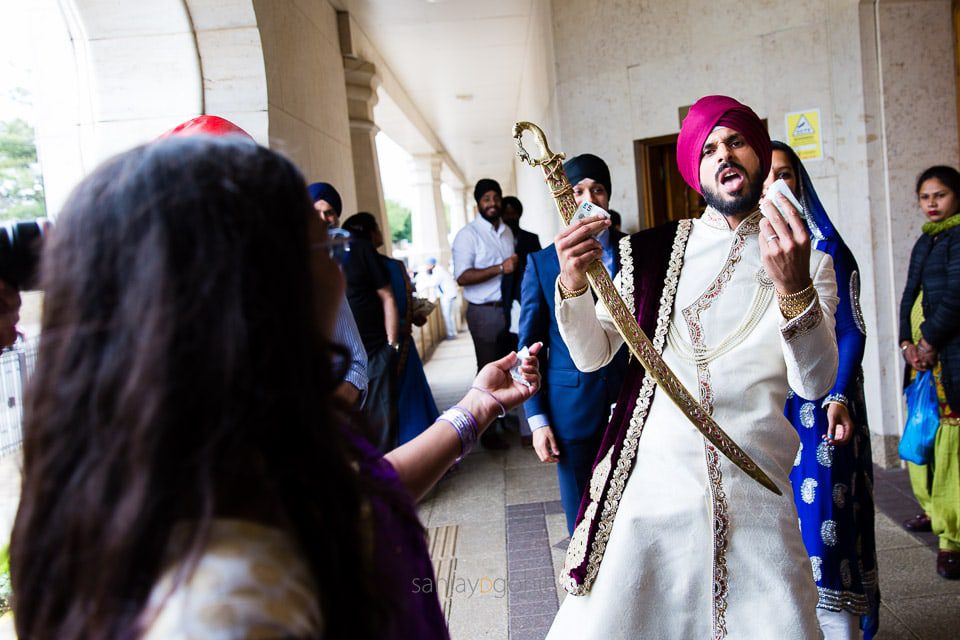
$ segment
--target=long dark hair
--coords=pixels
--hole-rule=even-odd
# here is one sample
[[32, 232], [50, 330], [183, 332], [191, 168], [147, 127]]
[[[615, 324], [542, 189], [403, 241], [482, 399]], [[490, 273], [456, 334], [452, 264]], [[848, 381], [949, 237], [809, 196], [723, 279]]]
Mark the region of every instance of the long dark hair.
[[918, 196], [923, 183], [932, 178], [936, 178], [951, 190], [957, 198], [960, 198], [960, 173], [952, 167], [944, 165], [936, 165], [928, 168], [921, 173], [917, 179], [915, 192]]
[[[333, 400], [334, 377], [329, 348], [319, 331], [309, 266], [308, 216], [314, 216], [302, 176], [288, 160], [249, 141], [197, 137], [156, 142], [114, 157], [82, 182], [72, 194], [45, 249], [41, 268], [45, 301], [39, 355], [25, 410], [22, 497], [12, 536], [11, 561], [16, 629], [22, 639], [125, 638], [137, 636], [146, 599], [159, 576], [172, 525], [185, 520], [197, 524], [182, 560], [196, 562], [212, 519], [245, 504], [268, 504], [299, 542], [317, 583], [327, 637], [375, 637], [387, 614], [365, 548], [364, 482], [350, 465], [355, 452], [339, 427], [351, 419]], [[365, 615], [346, 617], [359, 608]]]

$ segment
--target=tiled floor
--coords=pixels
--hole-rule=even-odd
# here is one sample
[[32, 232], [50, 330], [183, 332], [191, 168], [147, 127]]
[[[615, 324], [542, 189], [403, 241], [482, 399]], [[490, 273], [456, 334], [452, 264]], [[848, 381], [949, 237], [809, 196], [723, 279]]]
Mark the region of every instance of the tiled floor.
[[[447, 608], [453, 640], [488, 638], [516, 640], [538, 640], [544, 637], [565, 594], [556, 582], [568, 539], [565, 521], [558, 502], [559, 495], [555, 467], [539, 463], [532, 450], [520, 448], [518, 438], [512, 434], [512, 448], [505, 452], [491, 452], [478, 448], [447, 476], [421, 505], [421, 516], [428, 529], [456, 525], [455, 568], [451, 573], [449, 560], [440, 567], [450, 584]], [[875, 470], [876, 525], [882, 605], [879, 640], [936, 640], [960, 637], [960, 583], [943, 580], [935, 572], [936, 539], [930, 534], [915, 536], [903, 530], [899, 522], [917, 513], [905, 470]], [[425, 367], [439, 407], [446, 408], [460, 398], [469, 385], [475, 371], [472, 345], [466, 333], [456, 341], [442, 343]]]

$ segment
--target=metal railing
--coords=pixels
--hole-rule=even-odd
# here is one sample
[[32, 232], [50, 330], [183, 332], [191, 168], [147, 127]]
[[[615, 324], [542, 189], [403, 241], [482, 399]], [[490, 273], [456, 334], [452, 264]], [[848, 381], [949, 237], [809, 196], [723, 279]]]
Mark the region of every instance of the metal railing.
[[19, 451], [22, 445], [23, 437], [22, 427], [24, 390], [28, 379], [35, 366], [37, 351], [37, 339], [19, 341], [12, 347], [0, 353], [0, 457]]

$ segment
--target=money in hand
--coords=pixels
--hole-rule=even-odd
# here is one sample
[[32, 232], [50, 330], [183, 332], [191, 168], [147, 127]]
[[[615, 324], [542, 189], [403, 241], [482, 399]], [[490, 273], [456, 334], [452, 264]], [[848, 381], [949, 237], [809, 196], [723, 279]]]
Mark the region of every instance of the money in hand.
[[532, 387], [532, 384], [524, 378], [520, 370], [524, 360], [530, 356], [529, 349], [525, 346], [517, 352], [518, 360], [510, 369], [510, 376], [516, 381], [528, 387]]
[[[571, 220], [570, 224], [574, 224], [580, 220], [588, 217], [601, 216], [609, 219], [610, 217], [609, 213], [602, 208], [587, 201], [581, 203]], [[594, 234], [593, 237], [595, 238], [600, 234]]]

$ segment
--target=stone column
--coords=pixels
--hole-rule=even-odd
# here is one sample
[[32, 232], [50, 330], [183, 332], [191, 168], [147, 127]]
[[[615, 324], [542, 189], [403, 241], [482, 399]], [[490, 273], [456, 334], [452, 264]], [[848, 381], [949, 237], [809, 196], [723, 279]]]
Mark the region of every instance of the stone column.
[[[377, 101], [377, 89], [379, 82], [374, 65], [361, 59], [350, 56], [344, 56], [345, 80], [358, 211], [367, 211], [374, 215], [378, 221], [384, 237], [384, 252], [389, 255], [392, 251], [391, 232], [384, 201], [375, 137], [379, 130], [373, 119], [373, 108]], [[345, 217], [354, 212], [344, 212]]]
[[419, 264], [426, 258], [432, 256], [437, 258], [440, 264], [446, 265], [450, 258], [450, 248], [448, 240], [448, 231], [441, 194], [441, 179], [442, 155], [434, 153], [414, 155], [414, 183], [418, 196], [418, 203], [412, 218], [412, 240], [411, 265]]
[[450, 225], [450, 231], [455, 234], [461, 228], [469, 222], [469, 212], [472, 210], [468, 207], [467, 198], [467, 187], [459, 186], [452, 187], [453, 197], [453, 202], [451, 206]]

